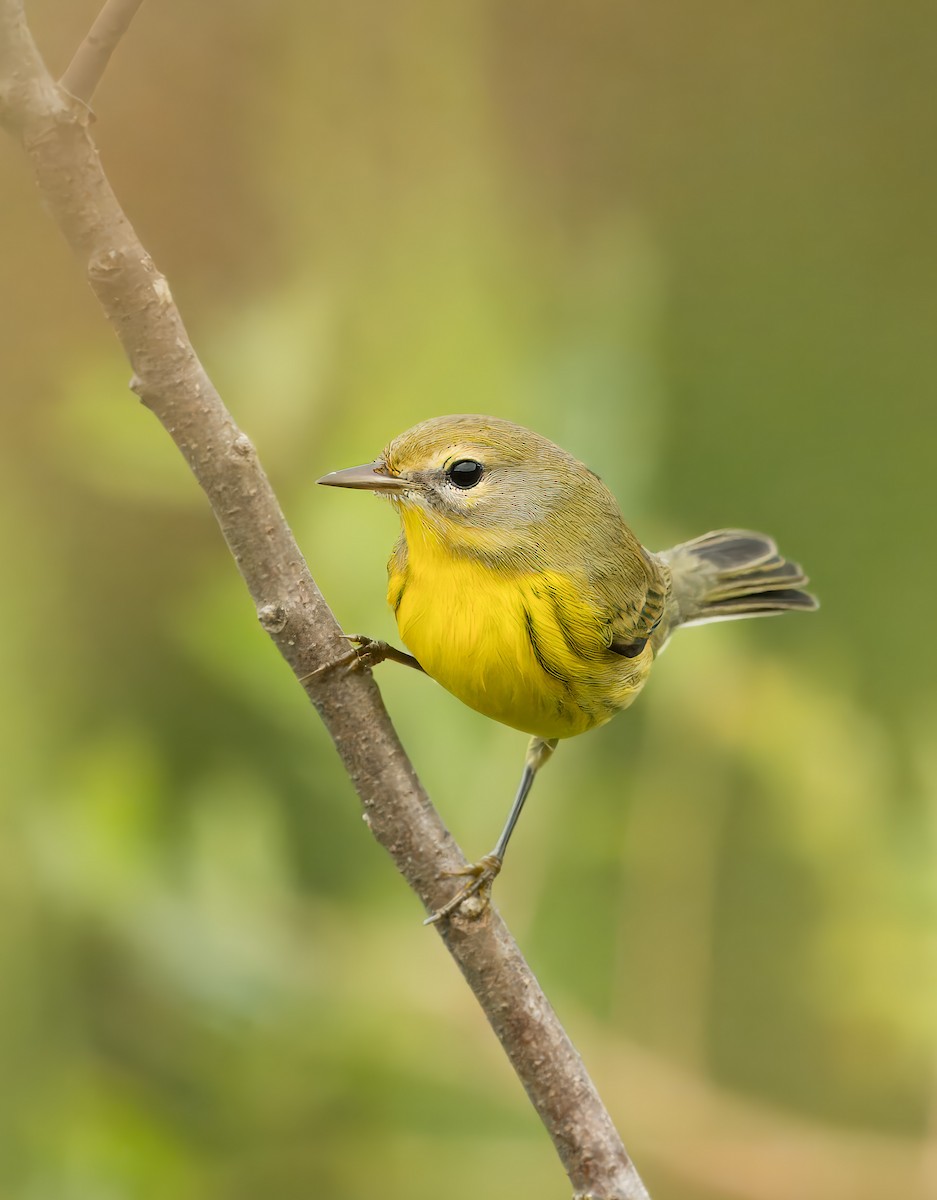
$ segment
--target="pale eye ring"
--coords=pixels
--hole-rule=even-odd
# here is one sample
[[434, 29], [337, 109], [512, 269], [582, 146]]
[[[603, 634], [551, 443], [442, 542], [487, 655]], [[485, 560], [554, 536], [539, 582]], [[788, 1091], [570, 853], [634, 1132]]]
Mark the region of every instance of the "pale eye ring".
[[451, 483], [463, 490], [467, 490], [476, 486], [483, 476], [484, 470], [483, 465], [476, 460], [468, 459], [460, 459], [450, 465], [447, 469], [446, 473]]

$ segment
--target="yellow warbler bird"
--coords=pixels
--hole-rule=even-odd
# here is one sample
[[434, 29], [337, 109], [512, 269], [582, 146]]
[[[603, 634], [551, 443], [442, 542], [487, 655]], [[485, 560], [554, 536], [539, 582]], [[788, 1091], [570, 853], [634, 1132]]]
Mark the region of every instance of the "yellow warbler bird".
[[769, 536], [744, 530], [719, 530], [656, 554], [644, 549], [623, 519], [612, 493], [592, 471], [555, 444], [524, 427], [490, 416], [454, 415], [426, 420], [394, 438], [375, 462], [326, 475], [320, 484], [369, 490], [392, 501], [403, 527], [388, 564], [388, 599], [409, 654], [360, 638], [365, 662], [390, 658], [420, 668], [473, 709], [531, 735], [522, 780], [495, 850], [464, 871], [470, 881], [429, 920], [450, 916], [471, 894], [486, 893], [501, 867], [505, 850], [536, 773], [560, 740], [599, 726], [632, 703], [645, 682], [655, 658], [677, 627], [717, 620], [816, 609], [817, 601], [803, 589], [808, 581], [800, 566], [781, 557]]

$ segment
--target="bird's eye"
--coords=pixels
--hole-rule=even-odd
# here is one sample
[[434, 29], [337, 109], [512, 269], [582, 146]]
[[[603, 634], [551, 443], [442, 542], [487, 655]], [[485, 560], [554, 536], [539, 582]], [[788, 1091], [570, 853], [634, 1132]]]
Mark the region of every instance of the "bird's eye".
[[477, 485], [483, 474], [483, 467], [481, 463], [471, 459], [457, 460], [447, 469], [447, 474], [451, 482], [457, 487], [464, 490], [470, 489]]

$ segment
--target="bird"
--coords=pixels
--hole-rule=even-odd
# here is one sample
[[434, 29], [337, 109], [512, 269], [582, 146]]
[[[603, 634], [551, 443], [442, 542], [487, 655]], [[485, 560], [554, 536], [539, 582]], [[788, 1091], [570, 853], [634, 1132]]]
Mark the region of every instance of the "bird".
[[373, 462], [327, 474], [316, 482], [326, 486], [366, 490], [391, 502], [400, 516], [401, 530], [388, 562], [388, 597], [406, 653], [382, 641], [356, 635], [343, 663], [395, 661], [421, 670], [474, 710], [529, 735], [522, 776], [501, 834], [492, 852], [455, 873], [467, 881], [426, 923], [443, 922], [461, 909], [472, 917], [483, 911], [536, 774], [563, 740], [603, 725], [634, 701], [675, 629], [715, 621], [813, 610], [819, 606], [800, 565], [783, 557], [770, 536], [744, 529], [719, 529], [654, 554], [643, 546], [626, 522], [611, 491], [594, 472], [562, 448], [530, 429], [495, 416], [459, 414], [430, 418], [395, 436]]

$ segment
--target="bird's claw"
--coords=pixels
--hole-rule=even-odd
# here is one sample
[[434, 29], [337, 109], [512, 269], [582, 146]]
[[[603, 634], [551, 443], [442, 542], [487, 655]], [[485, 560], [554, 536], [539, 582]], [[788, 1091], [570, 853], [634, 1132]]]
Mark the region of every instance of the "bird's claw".
[[492, 852], [476, 862], [455, 870], [448, 870], [441, 873], [444, 878], [468, 877], [469, 881], [448, 901], [423, 921], [424, 925], [436, 924], [448, 918], [470, 900], [474, 899], [475, 903], [466, 908], [466, 916], [479, 917], [489, 903], [491, 887], [502, 866], [502, 859]]
[[347, 655], [343, 656], [343, 661], [353, 669], [374, 667], [389, 657], [393, 649], [387, 642], [375, 639], [365, 635], [350, 635], [342, 634], [341, 636], [352, 644], [352, 648]]
[[373, 667], [384, 660], [392, 649], [388, 643], [370, 638], [366, 635], [352, 635], [340, 634], [342, 638], [352, 644], [352, 648], [345, 654], [325, 664], [303, 677], [300, 682], [304, 683], [314, 678], [337, 669], [347, 669], [354, 670]]

